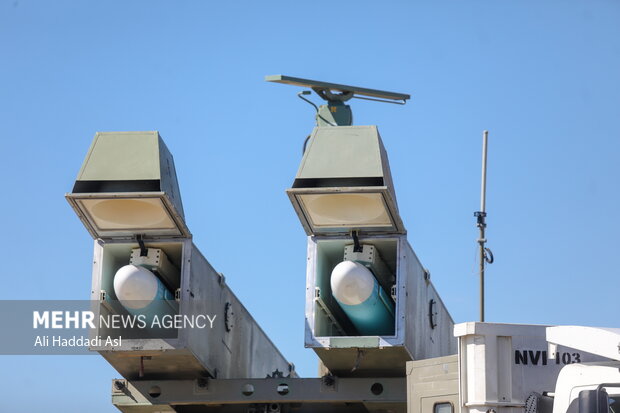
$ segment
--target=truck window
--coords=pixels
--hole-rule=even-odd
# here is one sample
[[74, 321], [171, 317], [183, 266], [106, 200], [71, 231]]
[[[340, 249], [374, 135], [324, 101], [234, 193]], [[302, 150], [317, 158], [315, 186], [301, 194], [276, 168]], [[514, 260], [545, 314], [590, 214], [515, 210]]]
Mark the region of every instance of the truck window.
[[608, 401], [609, 403], [609, 412], [612, 413], [620, 413], [620, 395], [609, 395]]
[[[440, 403], [435, 403], [433, 409], [433, 413], [453, 413], [453, 408], [451, 403], [447, 402], [444, 402]], [[619, 409], [616, 413], [620, 413]]]

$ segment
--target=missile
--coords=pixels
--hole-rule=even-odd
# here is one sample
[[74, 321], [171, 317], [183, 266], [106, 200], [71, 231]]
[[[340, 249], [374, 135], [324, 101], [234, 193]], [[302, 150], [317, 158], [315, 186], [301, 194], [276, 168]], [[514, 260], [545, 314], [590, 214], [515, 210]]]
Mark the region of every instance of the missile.
[[156, 315], [161, 315], [171, 312], [171, 308], [166, 301], [175, 298], [154, 273], [141, 266], [130, 264], [122, 267], [116, 272], [113, 282], [114, 291], [118, 299], [126, 310], [132, 314], [138, 315], [143, 314], [150, 318]]
[[392, 335], [394, 331], [394, 306], [391, 299], [379, 284], [371, 271], [363, 265], [354, 261], [345, 260], [334, 267], [331, 274], [330, 282], [332, 294], [344, 312], [361, 335]]

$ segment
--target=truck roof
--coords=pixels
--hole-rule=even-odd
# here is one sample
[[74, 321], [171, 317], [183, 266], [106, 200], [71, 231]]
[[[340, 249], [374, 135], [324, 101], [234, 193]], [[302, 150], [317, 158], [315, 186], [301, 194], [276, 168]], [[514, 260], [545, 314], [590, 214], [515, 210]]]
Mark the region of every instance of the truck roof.
[[565, 346], [607, 358], [620, 361], [620, 328], [607, 328], [595, 327], [573, 326], [559, 326], [555, 327], [548, 327], [546, 330], [546, 338], [549, 343]]

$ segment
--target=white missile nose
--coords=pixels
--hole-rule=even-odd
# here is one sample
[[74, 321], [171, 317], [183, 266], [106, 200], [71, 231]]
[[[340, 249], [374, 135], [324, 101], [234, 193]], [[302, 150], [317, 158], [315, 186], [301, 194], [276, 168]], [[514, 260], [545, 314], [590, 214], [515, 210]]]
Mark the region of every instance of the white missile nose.
[[375, 279], [371, 271], [361, 264], [351, 261], [344, 261], [335, 266], [331, 274], [331, 278], [330, 282], [333, 296], [342, 304], [351, 305], [357, 305], [362, 303], [368, 299], [374, 290], [375, 284]]
[[147, 269], [136, 265], [125, 265], [118, 270], [114, 277], [114, 290], [117, 297], [121, 304], [127, 308], [136, 309], [140, 309], [145, 307], [151, 303], [156, 297], [158, 290], [158, 281], [155, 275]]

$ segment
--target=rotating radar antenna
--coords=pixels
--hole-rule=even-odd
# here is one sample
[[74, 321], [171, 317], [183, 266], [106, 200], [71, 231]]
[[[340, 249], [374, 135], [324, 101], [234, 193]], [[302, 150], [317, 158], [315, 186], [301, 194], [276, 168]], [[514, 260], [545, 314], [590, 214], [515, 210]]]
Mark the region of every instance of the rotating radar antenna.
[[303, 100], [313, 105], [316, 110], [316, 122], [317, 126], [350, 126], [353, 122], [352, 112], [349, 105], [344, 104], [352, 98], [404, 105], [409, 98], [410, 100], [410, 95], [373, 89], [299, 78], [281, 75], [271, 75], [265, 77], [265, 81], [280, 83], [309, 88], [316, 93], [319, 97], [328, 103], [324, 105], [318, 106], [304, 96], [312, 94], [311, 90], [305, 90], [298, 93], [298, 96]]

